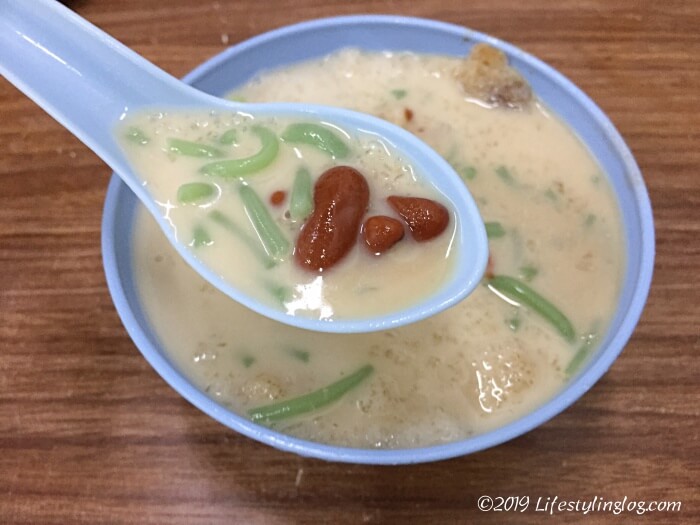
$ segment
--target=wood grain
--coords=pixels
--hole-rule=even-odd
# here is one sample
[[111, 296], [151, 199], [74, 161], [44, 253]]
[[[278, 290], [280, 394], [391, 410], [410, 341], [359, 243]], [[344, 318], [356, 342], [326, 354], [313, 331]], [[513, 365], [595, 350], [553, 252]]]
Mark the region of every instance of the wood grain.
[[638, 520], [650, 523], [700, 523], [699, 329], [700, 209], [700, 3], [695, 1], [605, 0], [473, 0], [378, 1], [322, 0], [216, 1], [84, 0], [68, 3], [80, 13], [173, 74], [181, 75], [225, 47], [266, 30], [309, 18], [351, 13], [382, 12], [430, 17], [476, 28], [517, 44], [552, 64], [585, 90], [608, 113], [634, 151], [650, 191], [657, 228], [656, 272], [647, 307], [633, 338], [607, 375], [570, 409], [543, 426], [502, 446], [471, 456], [433, 464], [392, 468], [332, 464], [282, 453], [231, 432], [187, 404], [152, 371], [124, 332], [107, 292], [100, 259], [100, 218], [109, 171], [95, 156], [3, 79], [0, 87], [0, 523], [84, 524], [109, 523], [536, 523], [547, 518], [543, 513], [506, 514], [480, 513], [475, 505], [478, 495], [617, 499], [682, 501], [681, 512], [617, 516], [608, 513], [556, 515], [552, 522], [602, 523]]

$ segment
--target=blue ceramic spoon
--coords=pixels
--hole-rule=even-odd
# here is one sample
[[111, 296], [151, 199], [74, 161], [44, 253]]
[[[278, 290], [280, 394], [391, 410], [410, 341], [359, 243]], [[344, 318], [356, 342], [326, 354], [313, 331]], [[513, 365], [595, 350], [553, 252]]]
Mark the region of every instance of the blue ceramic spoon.
[[[88, 146], [118, 174], [149, 210], [178, 252], [199, 274], [228, 296], [256, 312], [281, 322], [307, 329], [326, 332], [367, 332], [392, 328], [431, 316], [463, 299], [477, 286], [484, 272], [488, 255], [488, 247], [483, 223], [473, 199], [460, 179], [446, 161], [419, 139], [404, 130], [385, 121], [363, 114], [337, 108], [300, 104], [279, 103], [247, 104], [232, 102], [198, 91], [166, 73], [54, 0], [0, 0], [0, 73]], [[155, 108], [243, 112], [263, 119], [276, 116], [303, 121], [325, 121], [350, 131], [355, 130], [377, 135], [394, 148], [448, 201], [454, 211], [456, 222], [455, 254], [457, 258], [454, 275], [437, 291], [418, 304], [382, 316], [357, 319], [320, 320], [290, 315], [242, 292], [223, 279], [193, 255], [192, 251], [176, 239], [170, 224], [164, 220], [162, 210], [132, 170], [115, 138], [114, 128], [128, 113]]]

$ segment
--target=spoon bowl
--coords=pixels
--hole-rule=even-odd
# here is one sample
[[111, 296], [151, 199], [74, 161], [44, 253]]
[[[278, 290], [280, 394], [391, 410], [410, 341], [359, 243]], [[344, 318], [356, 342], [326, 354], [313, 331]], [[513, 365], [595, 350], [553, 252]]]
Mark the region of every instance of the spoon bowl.
[[[0, 73], [88, 146], [114, 170], [145, 205], [182, 257], [211, 284], [250, 309], [275, 320], [302, 328], [326, 332], [368, 332], [392, 328], [431, 316], [459, 302], [477, 286], [484, 272], [488, 256], [488, 247], [484, 226], [475, 203], [462, 181], [447, 162], [423, 142], [402, 128], [368, 115], [333, 107], [284, 103], [244, 104], [225, 100], [203, 93], [172, 77], [54, 0], [0, 0]], [[457, 258], [453, 275], [434, 293], [415, 305], [376, 317], [323, 320], [291, 315], [244, 293], [207, 266], [186, 246], [178, 240], [162, 209], [129, 164], [115, 136], [115, 127], [131, 113], [154, 110], [237, 112], [264, 118], [280, 117], [293, 120], [322, 122], [379, 137], [412, 165], [421, 178], [436, 190], [452, 210], [456, 225], [454, 244]]]

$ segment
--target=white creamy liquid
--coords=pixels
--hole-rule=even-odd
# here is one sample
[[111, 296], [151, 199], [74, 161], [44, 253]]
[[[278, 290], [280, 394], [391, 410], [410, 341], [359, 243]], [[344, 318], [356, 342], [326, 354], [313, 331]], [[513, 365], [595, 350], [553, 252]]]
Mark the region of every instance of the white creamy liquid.
[[576, 329], [577, 341], [572, 345], [535, 312], [510, 304], [482, 285], [462, 303], [430, 319], [395, 330], [363, 335], [332, 335], [308, 332], [278, 324], [244, 309], [208, 286], [179, 259], [145, 211], [139, 215], [134, 242], [138, 284], [144, 307], [164, 347], [181, 370], [213, 398], [239, 412], [306, 393], [329, 384], [368, 363], [374, 365], [374, 374], [335, 404], [305, 416], [274, 424], [278, 429], [308, 439], [342, 445], [373, 448], [411, 447], [450, 442], [493, 429], [524, 415], [553, 396], [568, 378], [564, 371], [584, 341], [602, 335], [615, 308], [624, 257], [618, 210], [603, 173], [582, 144], [561, 122], [539, 106], [520, 111], [490, 109], [466, 98], [453, 76], [460, 59], [402, 54], [368, 54], [349, 49], [327, 58], [265, 74], [235, 93], [249, 101], [308, 101], [359, 109], [397, 122], [427, 141], [462, 172], [486, 222], [499, 221], [506, 233], [489, 241], [494, 273], [521, 278], [565, 313]]
[[[297, 169], [306, 168], [314, 181], [327, 169], [340, 165], [352, 166], [363, 174], [370, 188], [369, 206], [365, 215], [395, 215], [385, 200], [390, 195], [423, 197], [440, 200], [433, 189], [389, 147], [375, 137], [338, 133], [349, 145], [351, 152], [347, 158], [337, 159], [308, 145], [279, 143], [279, 151], [272, 163], [256, 173], [242, 177], [225, 177], [202, 174], [199, 169], [211, 163], [249, 157], [261, 149], [260, 141], [251, 130], [255, 125], [264, 126], [279, 135], [289, 123], [275, 120], [260, 122], [242, 114], [157, 112], [134, 114], [124, 122], [118, 134], [129, 161], [159, 205], [179, 242], [191, 247], [196, 257], [241, 291], [292, 315], [322, 319], [371, 317], [403, 309], [422, 301], [437, 290], [452, 273], [453, 265], [452, 249], [455, 226], [454, 211], [446, 232], [428, 242], [417, 243], [408, 236], [381, 256], [375, 256], [359, 241], [336, 266], [319, 273], [300, 268], [293, 260], [293, 247], [303, 222], [288, 215], [289, 195]], [[260, 240], [243, 205], [238, 191], [241, 184], [251, 186], [265, 204], [291, 248], [276, 262], [266, 257]], [[194, 182], [216, 186], [215, 195], [201, 204], [179, 203], [177, 196], [181, 185]], [[185, 156], [168, 151], [172, 138], [212, 147], [223, 156], [214, 158]], [[194, 230], [204, 229], [211, 240], [207, 245], [194, 246]], [[222, 145], [218, 139], [229, 130], [237, 131], [238, 140], [233, 145]], [[269, 197], [278, 190], [287, 193], [286, 202], [279, 206], [269, 205]], [[128, 139], [128, 131], [138, 128], [144, 143]], [[213, 213], [223, 214], [231, 228], [213, 219]]]

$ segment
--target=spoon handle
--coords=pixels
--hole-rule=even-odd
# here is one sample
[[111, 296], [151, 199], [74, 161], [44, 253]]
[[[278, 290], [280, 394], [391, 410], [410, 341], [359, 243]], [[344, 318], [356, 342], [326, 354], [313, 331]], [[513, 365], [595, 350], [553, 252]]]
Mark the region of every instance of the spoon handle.
[[181, 83], [82, 18], [55, 0], [0, 0], [0, 73], [82, 141], [119, 173], [125, 165], [125, 160], [113, 137], [114, 125], [130, 110], [151, 105], [173, 106], [192, 105], [193, 97], [206, 97], [200, 92]]

